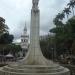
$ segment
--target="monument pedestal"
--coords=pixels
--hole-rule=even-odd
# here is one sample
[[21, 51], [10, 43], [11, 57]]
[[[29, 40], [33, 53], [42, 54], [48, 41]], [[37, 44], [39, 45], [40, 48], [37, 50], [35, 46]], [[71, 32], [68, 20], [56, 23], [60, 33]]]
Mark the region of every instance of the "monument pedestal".
[[31, 12], [31, 21], [30, 36], [30, 45], [28, 53], [26, 57], [21, 61], [17, 63], [13, 63], [10, 65], [4, 67], [0, 69], [0, 75], [70, 75], [70, 73], [68, 69], [61, 66], [52, 62], [52, 61], [46, 59], [43, 55], [40, 48], [39, 39], [39, 30], [40, 26], [39, 28], [40, 24], [40, 12], [38, 8], [38, 1], [40, 0], [33, 0], [33, 6]]

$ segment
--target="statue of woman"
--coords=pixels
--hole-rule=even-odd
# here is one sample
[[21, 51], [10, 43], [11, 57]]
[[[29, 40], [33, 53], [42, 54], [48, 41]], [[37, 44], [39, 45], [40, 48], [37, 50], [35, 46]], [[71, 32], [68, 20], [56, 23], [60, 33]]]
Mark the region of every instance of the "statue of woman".
[[34, 0], [32, 1], [33, 5], [33, 8], [38, 8], [38, 6], [39, 0]]

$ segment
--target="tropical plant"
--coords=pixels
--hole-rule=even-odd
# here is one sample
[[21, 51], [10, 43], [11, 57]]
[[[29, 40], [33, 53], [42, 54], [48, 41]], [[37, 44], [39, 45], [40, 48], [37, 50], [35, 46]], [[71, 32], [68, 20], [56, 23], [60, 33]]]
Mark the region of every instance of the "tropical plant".
[[67, 20], [68, 18], [68, 17], [71, 12], [69, 7], [65, 8], [63, 11], [67, 16]]
[[74, 13], [75, 1], [74, 0], [71, 0], [67, 5], [71, 8], [72, 8], [73, 15], [74, 17]]

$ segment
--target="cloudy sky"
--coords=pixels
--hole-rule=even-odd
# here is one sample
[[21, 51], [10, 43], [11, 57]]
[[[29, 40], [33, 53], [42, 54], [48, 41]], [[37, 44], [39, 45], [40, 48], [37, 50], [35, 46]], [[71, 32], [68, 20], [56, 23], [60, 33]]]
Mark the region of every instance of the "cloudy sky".
[[[19, 41], [21, 35], [23, 31], [25, 24], [25, 20], [27, 25], [28, 31], [28, 35], [30, 31], [30, 20], [31, 12], [32, 4], [32, 0], [0, 0], [0, 16], [6, 19], [6, 24], [7, 24], [9, 28], [9, 32], [15, 36], [15, 39]], [[40, 34], [43, 35], [47, 34], [52, 27], [54, 27], [53, 23], [53, 19], [55, 16], [56, 15], [63, 10], [66, 5], [69, 1], [70, 0], [40, 0], [39, 5], [40, 12], [41, 14], [40, 18], [41, 22], [40, 29]]]

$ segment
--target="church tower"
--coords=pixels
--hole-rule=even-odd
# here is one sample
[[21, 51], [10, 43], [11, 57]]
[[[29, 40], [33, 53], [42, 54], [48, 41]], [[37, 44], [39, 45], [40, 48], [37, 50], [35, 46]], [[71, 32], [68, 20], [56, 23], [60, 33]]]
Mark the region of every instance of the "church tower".
[[21, 46], [23, 54], [23, 56], [25, 56], [28, 50], [29, 42], [28, 44], [29, 37], [27, 33], [27, 31], [26, 22], [25, 25], [24, 30], [21, 36]]

